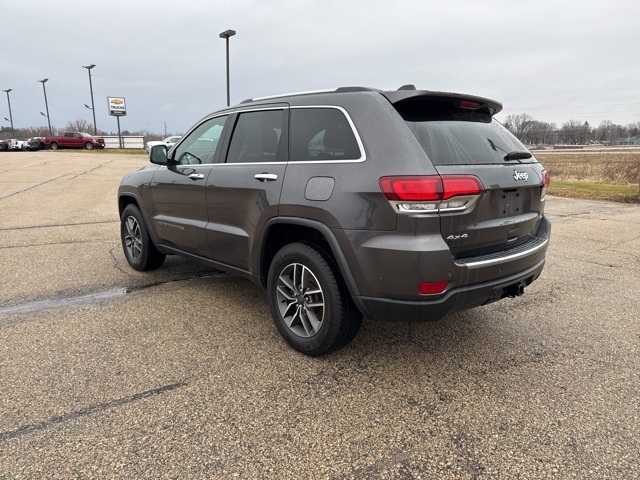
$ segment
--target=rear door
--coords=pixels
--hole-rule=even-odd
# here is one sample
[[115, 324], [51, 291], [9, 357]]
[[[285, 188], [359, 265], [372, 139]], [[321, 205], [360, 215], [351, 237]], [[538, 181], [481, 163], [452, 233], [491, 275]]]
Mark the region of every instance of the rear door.
[[484, 189], [475, 202], [462, 211], [440, 211], [442, 235], [456, 258], [488, 254], [535, 241], [536, 230], [544, 209], [542, 198], [543, 168], [521, 143], [492, 117], [490, 107], [477, 98], [466, 99], [458, 97], [417, 97], [402, 101], [395, 105], [416, 137], [440, 175], [473, 175], [479, 179]]
[[207, 200], [208, 218], [207, 235], [212, 259], [245, 270], [250, 270], [251, 258], [254, 245], [255, 232], [261, 231], [266, 222], [278, 214], [278, 207], [288, 155], [286, 126], [288, 117], [288, 108], [284, 106], [247, 109], [236, 113], [230, 123], [233, 128], [226, 152], [220, 162], [213, 167], [207, 182]]

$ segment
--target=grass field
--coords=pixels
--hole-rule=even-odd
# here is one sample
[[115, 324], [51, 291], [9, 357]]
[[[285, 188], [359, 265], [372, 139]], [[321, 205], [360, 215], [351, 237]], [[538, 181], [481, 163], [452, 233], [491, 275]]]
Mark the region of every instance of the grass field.
[[601, 151], [594, 153], [574, 153], [570, 154], [535, 152], [536, 157], [545, 167], [551, 175], [550, 195], [555, 195], [626, 202], [640, 202], [640, 151], [625, 153]]

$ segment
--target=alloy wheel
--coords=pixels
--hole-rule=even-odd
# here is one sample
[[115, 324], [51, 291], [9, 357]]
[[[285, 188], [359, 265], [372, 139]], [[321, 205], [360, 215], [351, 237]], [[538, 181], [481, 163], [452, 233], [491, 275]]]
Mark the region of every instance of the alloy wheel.
[[140, 226], [137, 220], [132, 216], [128, 216], [125, 222], [125, 233], [124, 237], [126, 250], [130, 258], [135, 261], [139, 259], [142, 252], [142, 236]]
[[298, 336], [305, 338], [311, 337], [318, 333], [323, 324], [325, 308], [325, 301], [323, 291], [317, 278], [309, 268], [299, 263], [294, 263], [285, 267], [279, 275], [277, 285], [277, 303], [280, 315], [289, 329]]

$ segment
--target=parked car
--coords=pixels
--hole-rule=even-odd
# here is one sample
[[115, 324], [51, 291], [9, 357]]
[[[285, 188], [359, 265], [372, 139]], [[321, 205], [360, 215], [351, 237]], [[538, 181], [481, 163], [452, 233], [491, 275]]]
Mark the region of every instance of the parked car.
[[56, 150], [59, 148], [84, 148], [88, 150], [97, 149], [103, 149], [105, 145], [104, 139], [94, 137], [86, 132], [65, 132], [63, 135], [51, 137], [45, 137], [43, 141], [47, 148], [51, 148], [52, 150]]
[[47, 148], [44, 142], [44, 137], [31, 137], [26, 142], [28, 150], [35, 151]]
[[0, 139], [0, 151], [7, 151], [8, 149], [8, 140]]
[[395, 92], [349, 87], [324, 92], [255, 99], [215, 112], [196, 123], [170, 151], [164, 144], [151, 147], [149, 167], [125, 174], [117, 191], [122, 245], [127, 262], [136, 270], [149, 270], [161, 266], [167, 254], [177, 254], [247, 278], [265, 289], [272, 317], [279, 332], [294, 349], [311, 356], [322, 355], [349, 343], [360, 327], [362, 317], [411, 321], [437, 320], [449, 313], [520, 295], [541, 273], [550, 236], [550, 223], [544, 215], [545, 195], [550, 180], [546, 171], [531, 153], [493, 117], [503, 106], [494, 100], [469, 95], [418, 90], [408, 85]]
[[180, 138], [180, 136], [171, 136], [159, 141], [152, 141], [146, 142], [145, 146], [145, 150], [147, 153], [149, 152], [151, 147], [157, 145], [165, 145], [168, 149], [170, 148], [177, 143]]
[[8, 150], [20, 151], [25, 150], [29, 147], [27, 147], [27, 143], [25, 140], [13, 139], [9, 139], [8, 142]]

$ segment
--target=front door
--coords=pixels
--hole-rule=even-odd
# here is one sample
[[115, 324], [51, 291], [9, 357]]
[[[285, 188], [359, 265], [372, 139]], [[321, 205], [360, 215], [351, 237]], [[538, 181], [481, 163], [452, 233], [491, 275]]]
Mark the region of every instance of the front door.
[[160, 243], [193, 254], [209, 257], [209, 249], [206, 236], [207, 214], [206, 183], [218, 155], [227, 115], [208, 119], [187, 134], [169, 155], [169, 166], [159, 168], [154, 175], [151, 186], [153, 209], [152, 226]]

